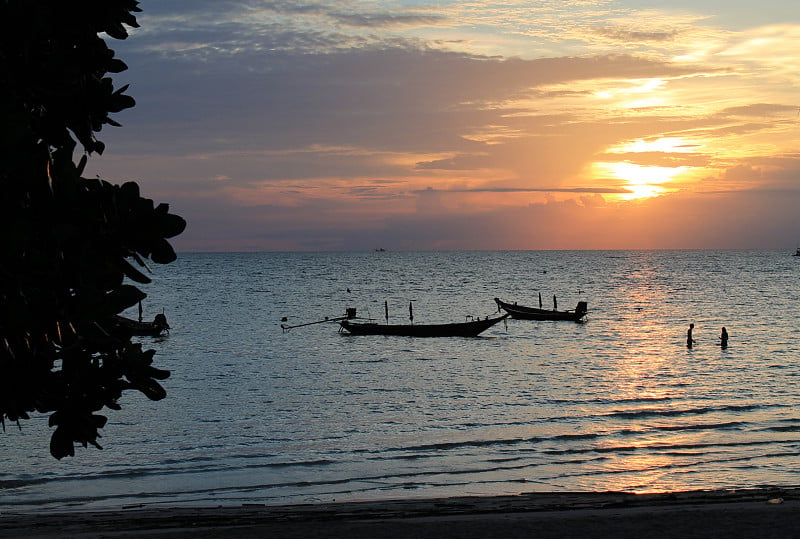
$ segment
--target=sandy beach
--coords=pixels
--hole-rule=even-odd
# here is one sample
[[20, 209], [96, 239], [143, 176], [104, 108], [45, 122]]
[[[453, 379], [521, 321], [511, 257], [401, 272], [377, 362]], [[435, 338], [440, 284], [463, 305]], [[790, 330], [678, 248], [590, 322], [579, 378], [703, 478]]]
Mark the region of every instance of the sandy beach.
[[236, 537], [346, 537], [350, 538], [453, 537], [621, 538], [696, 537], [800, 537], [800, 489], [756, 489], [729, 491], [703, 491], [640, 495], [620, 493], [538, 493], [510, 496], [334, 503], [284, 506], [245, 505], [241, 506], [192, 508], [180, 507], [131, 507], [113, 511], [22, 514], [0, 513], [0, 537], [64, 537], [87, 538], [114, 537], [184, 537], [203, 538]]

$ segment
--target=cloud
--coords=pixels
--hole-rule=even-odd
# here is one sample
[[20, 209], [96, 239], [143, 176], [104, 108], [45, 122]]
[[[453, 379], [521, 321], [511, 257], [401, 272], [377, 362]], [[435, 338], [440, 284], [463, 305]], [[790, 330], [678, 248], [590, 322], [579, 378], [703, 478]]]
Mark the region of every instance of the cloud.
[[752, 103], [744, 105], [722, 109], [719, 113], [722, 116], [727, 117], [731, 116], [764, 118], [767, 117], [786, 116], [788, 114], [797, 112], [797, 107], [771, 103]]
[[436, 15], [393, 14], [387, 13], [359, 13], [355, 14], [343, 13], [332, 13], [330, 16], [342, 24], [357, 27], [369, 27], [384, 28], [400, 26], [419, 26], [436, 25], [441, 23], [446, 20], [444, 17]]
[[281, 53], [240, 56], [236, 61], [177, 62], [148, 55], [146, 60], [135, 54], [130, 69], [142, 77], [131, 86], [139, 104], [122, 118], [129, 139], [120, 148], [131, 151], [205, 152], [219, 149], [294, 148], [318, 144], [345, 144], [402, 150], [451, 151], [471, 145], [461, 137], [476, 126], [510, 122], [497, 120], [507, 113], [502, 102], [545, 85], [603, 77], [671, 76], [688, 73], [684, 68], [634, 57], [616, 56], [530, 60], [501, 60], [434, 51], [394, 49], [354, 51], [343, 53], [294, 55]]
[[416, 194], [423, 193], [427, 193], [431, 191], [436, 191], [440, 193], [531, 193], [542, 192], [546, 193], [550, 192], [555, 193], [585, 193], [608, 194], [623, 194], [632, 192], [628, 189], [616, 187], [598, 187], [576, 188], [513, 188], [495, 187], [493, 188], [484, 188], [452, 189], [442, 190], [429, 188], [425, 190], [411, 191]]
[[[333, 250], [371, 249], [378, 245], [393, 250], [467, 249], [702, 248], [782, 248], [796, 244], [800, 221], [796, 208], [800, 201], [800, 189], [796, 181], [800, 160], [797, 155], [783, 163], [784, 168], [776, 169], [774, 161], [763, 163], [761, 168], [734, 167], [720, 181], [758, 182], [765, 187], [745, 189], [713, 189], [710, 178], [708, 191], [700, 195], [685, 191], [646, 201], [610, 202], [597, 192], [564, 193], [581, 195], [579, 201], [546, 199], [524, 204], [520, 198], [534, 189], [516, 189], [419, 189], [391, 196], [378, 185], [349, 186], [342, 183], [340, 196], [328, 195], [320, 184], [318, 193], [305, 187], [284, 186], [281, 195], [269, 195], [259, 202], [257, 185], [242, 193], [231, 189], [229, 182], [192, 183], [194, 190], [179, 196], [165, 192], [158, 198], [173, 201], [173, 209], [189, 218], [189, 229], [174, 242], [179, 250]], [[499, 196], [505, 203], [493, 208], [480, 208], [480, 201], [487, 195]], [[449, 202], [450, 197], [476, 197]], [[571, 226], [553, 227], [553, 223], [567, 223]], [[239, 197], [247, 197], [248, 204], [241, 203]]]
[[[98, 137], [109, 145], [105, 156], [91, 160], [89, 173], [116, 180], [137, 179], [150, 197], [168, 201], [189, 219], [189, 230], [175, 242], [182, 249], [344, 249], [356, 246], [398, 248], [536, 248], [647, 245], [720, 240], [704, 230], [728, 229], [751, 241], [764, 240], [776, 229], [753, 219], [744, 231], [724, 211], [745, 215], [748, 202], [785, 227], [792, 223], [783, 200], [792, 200], [797, 175], [796, 107], [786, 88], [793, 74], [769, 69], [758, 37], [767, 37], [773, 45], [797, 32], [791, 27], [731, 32], [707, 26], [700, 14], [614, 10], [608, 2], [442, 3], [402, 10], [377, 2], [143, 1], [142, 25], [128, 41], [111, 44], [131, 67], [115, 83], [129, 83], [138, 106], [118, 115], [125, 128], [105, 130]], [[616, 195], [632, 192], [624, 179], [594, 176], [592, 163], [611, 160], [648, 166], [696, 169], [695, 176], [675, 180], [677, 192], [657, 200], [624, 203]], [[669, 151], [613, 152], [634, 140], [656, 141], [666, 136], [686, 140]], [[543, 232], [557, 219], [575, 226], [549, 235]], [[679, 222], [683, 210], [694, 226], [707, 225], [699, 236]], [[780, 211], [770, 212], [766, 201], [777, 201]]]
[[608, 154], [608, 158], [617, 161], [633, 162], [640, 165], [647, 166], [674, 167], [701, 167], [709, 165], [712, 161], [711, 157], [705, 154], [695, 153], [657, 152], [642, 152], [618, 153]]
[[625, 42], [652, 42], [669, 41], [674, 40], [677, 34], [677, 30], [657, 31], [641, 31], [618, 27], [607, 27], [594, 27], [592, 31], [598, 35], [618, 41]]

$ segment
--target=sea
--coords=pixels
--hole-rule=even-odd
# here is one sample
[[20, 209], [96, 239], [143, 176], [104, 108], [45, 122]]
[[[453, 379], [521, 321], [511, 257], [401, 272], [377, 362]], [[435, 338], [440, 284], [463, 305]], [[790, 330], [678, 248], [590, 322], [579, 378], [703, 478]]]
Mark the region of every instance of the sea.
[[[134, 507], [272, 505], [552, 492], [653, 492], [800, 486], [800, 342], [797, 337], [800, 296], [800, 259], [788, 251], [742, 250], [643, 251], [361, 252], [279, 253], [182, 253], [174, 264], [154, 267], [143, 306], [146, 320], [163, 311], [173, 329], [167, 337], [138, 339], [156, 352], [156, 365], [171, 371], [165, 400], [154, 402], [133, 391], [123, 395], [121, 411], [108, 410], [100, 449], [77, 447], [75, 456], [58, 461], [49, 455], [50, 429], [45, 415], [5, 427], [0, 448], [0, 514]], [[584, 323], [506, 319], [475, 338], [426, 338], [348, 335], [334, 321], [352, 307], [360, 317], [407, 324], [411, 304], [415, 324], [455, 322], [498, 314], [494, 298], [537, 307], [540, 294], [545, 308], [574, 309], [579, 300], [589, 303]], [[695, 345], [687, 347], [687, 328], [693, 322]], [[719, 346], [722, 327], [729, 333], [728, 347]]]

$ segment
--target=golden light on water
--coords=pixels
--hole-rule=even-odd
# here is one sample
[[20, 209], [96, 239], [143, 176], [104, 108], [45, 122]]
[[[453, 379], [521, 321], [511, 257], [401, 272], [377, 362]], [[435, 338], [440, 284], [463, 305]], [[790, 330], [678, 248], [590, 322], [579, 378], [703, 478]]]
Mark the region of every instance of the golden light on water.
[[[638, 452], [624, 453], [611, 457], [601, 466], [612, 478], [617, 474], [622, 473], [625, 477], [619, 479], [619, 484], [614, 484], [613, 480], [604, 487], [609, 491], [628, 490], [641, 494], [673, 491], [682, 488], [679, 478], [672, 479], [675, 467], [680, 467], [686, 459], [676, 456], [659, 452], [659, 447], [681, 444], [683, 439], [676, 437], [651, 446], [646, 444], [638, 444]], [[692, 443], [689, 439], [682, 443]], [[637, 485], [632, 490], [631, 485]]]

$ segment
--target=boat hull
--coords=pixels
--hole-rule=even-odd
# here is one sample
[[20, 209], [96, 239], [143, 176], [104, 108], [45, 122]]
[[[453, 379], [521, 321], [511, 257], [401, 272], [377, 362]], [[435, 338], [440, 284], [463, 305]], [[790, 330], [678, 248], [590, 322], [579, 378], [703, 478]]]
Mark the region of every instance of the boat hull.
[[481, 320], [476, 320], [459, 323], [435, 324], [401, 324], [397, 325], [391, 324], [365, 323], [353, 322], [349, 320], [344, 320], [340, 322], [341, 327], [353, 335], [379, 335], [421, 337], [475, 337], [492, 326], [508, 317], [508, 313], [498, 317]]
[[586, 302], [581, 301], [577, 305], [575, 311], [564, 311], [550, 310], [521, 306], [514, 304], [507, 303], [495, 298], [499, 308], [506, 311], [511, 317], [516, 319], [535, 320], [570, 321], [577, 322], [581, 321], [586, 314]]
[[118, 329], [132, 336], [145, 336], [158, 337], [169, 333], [170, 327], [166, 320], [166, 317], [162, 314], [158, 314], [152, 322], [134, 320], [119, 315], [115, 316], [115, 324]]

